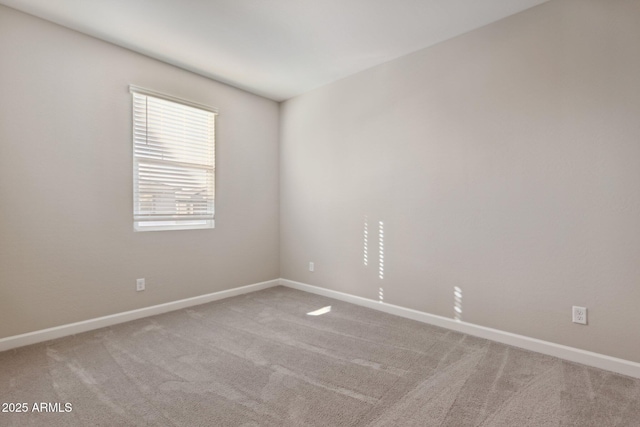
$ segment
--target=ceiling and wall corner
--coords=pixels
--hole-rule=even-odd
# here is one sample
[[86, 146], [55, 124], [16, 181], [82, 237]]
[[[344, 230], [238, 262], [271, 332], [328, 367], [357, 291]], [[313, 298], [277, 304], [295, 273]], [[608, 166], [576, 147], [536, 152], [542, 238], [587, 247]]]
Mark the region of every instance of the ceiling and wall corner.
[[55, 0], [0, 0], [0, 3], [199, 74], [277, 101], [285, 100], [373, 66], [433, 45], [542, 3], [549, 0], [338, 0], [279, 0], [275, 1], [225, 0], [185, 2], [174, 0]]

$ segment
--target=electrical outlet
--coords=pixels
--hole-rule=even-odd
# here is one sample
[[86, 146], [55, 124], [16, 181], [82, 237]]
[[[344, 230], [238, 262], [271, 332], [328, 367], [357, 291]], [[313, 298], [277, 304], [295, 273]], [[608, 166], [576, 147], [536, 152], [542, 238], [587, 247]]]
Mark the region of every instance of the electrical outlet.
[[141, 278], [136, 280], [136, 291], [144, 291], [145, 289], [145, 279], [143, 278]]
[[314, 272], [314, 262], [309, 262], [309, 270], [310, 272]]
[[575, 323], [587, 325], [587, 308], [583, 307], [573, 306], [572, 311], [572, 321]]

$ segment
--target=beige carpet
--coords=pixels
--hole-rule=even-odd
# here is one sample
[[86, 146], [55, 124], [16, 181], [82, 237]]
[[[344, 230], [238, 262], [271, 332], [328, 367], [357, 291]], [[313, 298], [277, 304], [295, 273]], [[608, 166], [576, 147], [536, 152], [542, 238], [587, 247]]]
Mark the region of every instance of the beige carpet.
[[[0, 426], [440, 426], [640, 426], [640, 381], [619, 375], [430, 326], [345, 303], [282, 287], [275, 288], [37, 345], [0, 353], [0, 401], [4, 403], [28, 403], [28, 413], [0, 413]], [[330, 313], [310, 317], [307, 313], [331, 305]], [[33, 412], [33, 405], [43, 403], [50, 412]], [[71, 404], [71, 412], [64, 412], [66, 403]]]

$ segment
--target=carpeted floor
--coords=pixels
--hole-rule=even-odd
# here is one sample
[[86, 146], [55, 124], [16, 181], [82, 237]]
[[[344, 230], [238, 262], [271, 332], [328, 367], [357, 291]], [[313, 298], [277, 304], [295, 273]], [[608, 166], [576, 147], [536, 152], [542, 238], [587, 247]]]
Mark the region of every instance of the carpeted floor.
[[[27, 403], [27, 413], [0, 412], [0, 426], [436, 426], [640, 426], [640, 380], [618, 375], [457, 333], [345, 303], [282, 287], [275, 288], [11, 351], [0, 353], [0, 400], [5, 410], [9, 403]], [[331, 305], [331, 312], [313, 317], [306, 313]], [[56, 412], [34, 412], [35, 406]]]

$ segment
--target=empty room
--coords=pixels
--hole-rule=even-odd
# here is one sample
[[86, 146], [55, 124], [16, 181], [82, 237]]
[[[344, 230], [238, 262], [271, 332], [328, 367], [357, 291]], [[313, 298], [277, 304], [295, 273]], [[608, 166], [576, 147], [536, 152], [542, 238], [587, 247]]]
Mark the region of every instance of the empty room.
[[621, 0], [0, 0], [0, 426], [483, 426], [640, 426], [640, 0]]

